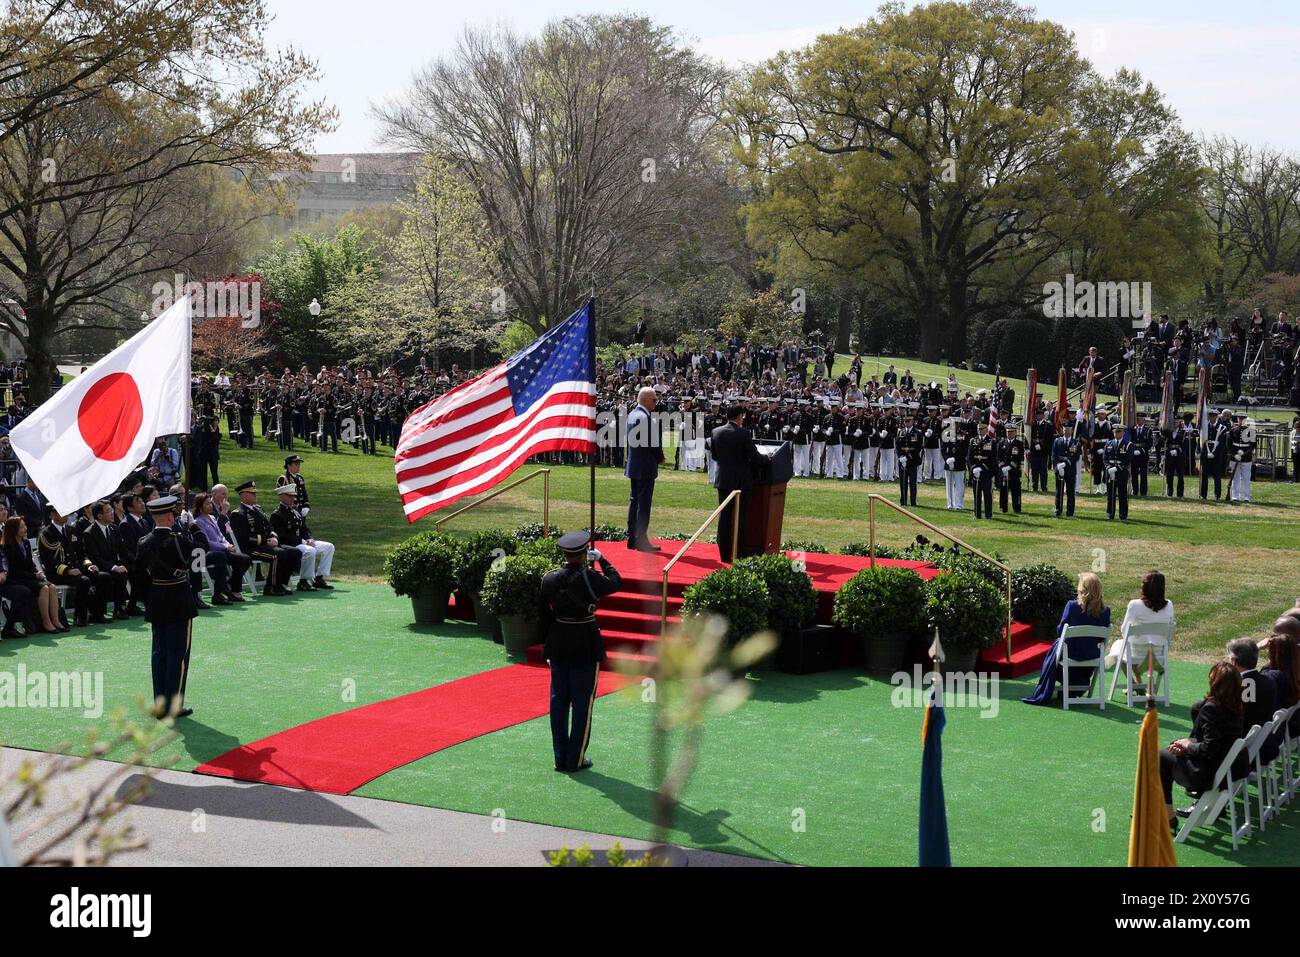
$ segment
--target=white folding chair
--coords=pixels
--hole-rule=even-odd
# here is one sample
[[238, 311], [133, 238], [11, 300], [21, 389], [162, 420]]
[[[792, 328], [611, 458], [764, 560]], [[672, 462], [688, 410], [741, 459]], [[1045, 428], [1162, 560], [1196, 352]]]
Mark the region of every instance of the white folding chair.
[[1266, 824], [1276, 813], [1277, 807], [1273, 793], [1275, 782], [1275, 761], [1265, 764], [1261, 757], [1263, 748], [1275, 728], [1274, 720], [1270, 720], [1260, 725], [1255, 725], [1246, 737], [1245, 752], [1249, 768], [1246, 784], [1255, 783], [1261, 833], [1266, 828]]
[[1136, 624], [1131, 626], [1123, 636], [1121, 648], [1115, 666], [1108, 698], [1114, 698], [1122, 670], [1125, 674], [1124, 688], [1128, 705], [1132, 706], [1135, 698], [1134, 687], [1145, 680], [1149, 652], [1157, 666], [1153, 676], [1154, 686], [1150, 690], [1152, 698], [1159, 698], [1165, 706], [1171, 702], [1168, 673], [1168, 655], [1174, 625], [1173, 621]]
[[[1103, 711], [1105, 706], [1105, 648], [1111, 631], [1106, 626], [1072, 625], [1065, 628], [1058, 648], [1057, 661], [1062, 669], [1062, 701], [1064, 710], [1068, 710], [1071, 704], [1098, 704]], [[1095, 655], [1079, 659], [1072, 658], [1069, 652], [1069, 644], [1071, 639], [1094, 639], [1097, 643], [1097, 651]], [[1090, 667], [1091, 675], [1088, 685], [1079, 696], [1072, 695], [1070, 667]], [[1094, 686], [1097, 692], [1093, 696]]]
[[[1216, 772], [1211, 786], [1202, 792], [1175, 838], [1175, 843], [1184, 843], [1193, 828], [1201, 826], [1213, 827], [1225, 809], [1229, 811], [1232, 842], [1234, 851], [1238, 849], [1240, 840], [1251, 833], [1250, 808], [1245, 779], [1235, 780], [1232, 771], [1232, 766], [1245, 747], [1245, 738], [1239, 738], [1233, 744]], [[1238, 796], [1242, 801], [1244, 812], [1244, 822], [1238, 827], [1236, 803]]]
[[1284, 709], [1284, 715], [1278, 727], [1282, 737], [1282, 747], [1280, 758], [1283, 763], [1283, 772], [1284, 792], [1281, 803], [1288, 803], [1300, 788], [1300, 741], [1291, 732], [1290, 723], [1300, 709], [1300, 702], [1288, 709]]

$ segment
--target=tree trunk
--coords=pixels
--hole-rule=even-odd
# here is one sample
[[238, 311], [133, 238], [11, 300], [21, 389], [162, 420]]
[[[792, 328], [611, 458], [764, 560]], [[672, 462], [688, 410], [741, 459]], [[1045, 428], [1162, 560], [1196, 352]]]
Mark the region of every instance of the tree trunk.
[[837, 320], [836, 349], [838, 353], [846, 353], [850, 351], [850, 343], [854, 320], [854, 314], [851, 299], [847, 296], [839, 301]]
[[23, 342], [26, 353], [27, 381], [25, 388], [29, 408], [35, 408], [47, 400], [51, 393], [51, 383], [56, 370], [56, 363], [51, 351], [53, 322], [49, 314], [49, 303], [45, 301], [40, 291], [30, 289], [25, 311], [25, 318], [28, 334]]

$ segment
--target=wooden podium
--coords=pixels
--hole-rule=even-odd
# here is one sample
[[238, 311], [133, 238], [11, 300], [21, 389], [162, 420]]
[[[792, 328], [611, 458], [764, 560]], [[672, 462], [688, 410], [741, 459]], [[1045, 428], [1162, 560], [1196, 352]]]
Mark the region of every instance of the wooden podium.
[[783, 522], [787, 485], [793, 474], [793, 449], [789, 441], [777, 446], [758, 446], [765, 459], [756, 473], [754, 486], [745, 495], [742, 535], [739, 545], [740, 557], [755, 555], [780, 553], [781, 549]]

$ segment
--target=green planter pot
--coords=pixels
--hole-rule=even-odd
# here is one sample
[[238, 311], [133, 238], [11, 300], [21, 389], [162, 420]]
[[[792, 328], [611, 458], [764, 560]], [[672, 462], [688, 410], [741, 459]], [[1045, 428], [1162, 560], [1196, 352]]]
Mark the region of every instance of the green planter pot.
[[443, 624], [448, 608], [449, 592], [444, 590], [411, 595], [411, 599], [415, 622], [419, 624]]
[[875, 635], [862, 638], [862, 647], [867, 670], [876, 673], [892, 673], [900, 670], [907, 648], [907, 638], [896, 635]]
[[477, 604], [475, 610], [475, 623], [481, 637], [487, 640], [500, 640], [500, 622], [496, 616]]
[[503, 641], [507, 654], [513, 657], [524, 657], [529, 647], [537, 643], [538, 637], [538, 629], [536, 621], [513, 615], [500, 617], [500, 628]]

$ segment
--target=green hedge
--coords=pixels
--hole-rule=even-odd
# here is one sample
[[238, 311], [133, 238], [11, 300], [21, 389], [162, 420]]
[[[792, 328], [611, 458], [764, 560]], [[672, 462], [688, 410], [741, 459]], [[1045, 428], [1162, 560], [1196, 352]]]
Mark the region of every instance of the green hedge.
[[925, 632], [925, 584], [919, 575], [911, 569], [889, 566], [879, 566], [859, 572], [839, 589], [834, 598], [834, 621], [851, 632], [862, 637], [891, 635], [908, 639], [923, 637]]
[[816, 613], [817, 595], [810, 576], [804, 571], [796, 567], [794, 561], [783, 555], [772, 554], [748, 557], [737, 561], [735, 566], [755, 573], [763, 580], [768, 593], [770, 605], [768, 624], [780, 635], [793, 634], [811, 623]]
[[389, 584], [400, 597], [442, 591], [450, 593], [456, 586], [463, 562], [463, 546], [460, 541], [440, 531], [429, 531], [415, 535], [393, 548], [384, 559], [384, 574]]
[[714, 614], [724, 617], [728, 622], [727, 641], [730, 646], [768, 627], [771, 601], [764, 578], [756, 572], [738, 564], [716, 570], [685, 589], [683, 603], [683, 614], [688, 615]]

